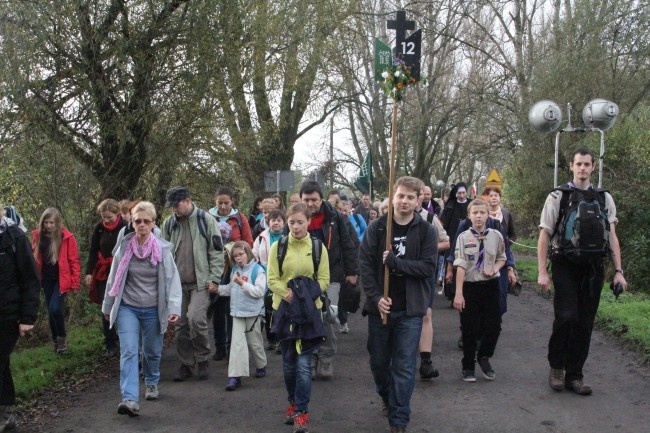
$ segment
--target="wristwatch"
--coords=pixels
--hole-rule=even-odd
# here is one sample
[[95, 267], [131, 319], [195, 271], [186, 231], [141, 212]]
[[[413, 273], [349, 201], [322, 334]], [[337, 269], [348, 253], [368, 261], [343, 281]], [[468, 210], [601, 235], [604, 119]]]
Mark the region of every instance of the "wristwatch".
[[615, 273], [621, 273], [621, 275], [624, 275], [624, 273], [622, 269], [617, 269], [616, 268]]
[[514, 271], [514, 268], [512, 266], [508, 266], [507, 269], [508, 271], [512, 271], [510, 270]]

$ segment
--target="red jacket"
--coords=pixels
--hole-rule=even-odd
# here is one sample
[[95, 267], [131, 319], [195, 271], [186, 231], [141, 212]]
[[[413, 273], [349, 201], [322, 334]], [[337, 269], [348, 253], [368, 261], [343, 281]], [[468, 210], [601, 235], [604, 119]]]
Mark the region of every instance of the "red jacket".
[[[66, 229], [62, 227], [62, 243], [59, 251], [59, 255], [57, 263], [59, 268], [59, 289], [61, 294], [76, 290], [80, 290], [80, 285], [81, 269], [78, 251], [77, 242], [74, 235]], [[42, 274], [42, 262], [40, 254], [37, 248], [40, 231], [35, 229], [32, 233], [32, 247], [37, 266], [40, 274]]]

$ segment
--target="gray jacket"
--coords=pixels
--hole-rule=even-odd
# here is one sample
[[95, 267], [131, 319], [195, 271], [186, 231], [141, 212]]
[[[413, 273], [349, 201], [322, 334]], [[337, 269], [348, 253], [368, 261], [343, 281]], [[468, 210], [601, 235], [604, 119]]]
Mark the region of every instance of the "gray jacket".
[[[173, 256], [173, 245], [165, 240], [155, 237], [155, 239], [162, 249], [163, 260], [158, 266], [158, 315], [160, 323], [161, 334], [165, 332], [167, 328], [167, 318], [172, 314], [180, 316], [181, 312], [182, 290], [180, 280]], [[135, 233], [128, 233], [119, 244], [114, 256], [106, 287], [105, 295], [102, 307], [103, 314], [108, 314], [111, 328], [116, 321], [118, 309], [121, 303], [126, 277], [126, 273], [120, 284], [119, 291], [116, 297], [108, 296], [113, 285], [115, 276], [119, 263], [123, 256], [128, 243]]]

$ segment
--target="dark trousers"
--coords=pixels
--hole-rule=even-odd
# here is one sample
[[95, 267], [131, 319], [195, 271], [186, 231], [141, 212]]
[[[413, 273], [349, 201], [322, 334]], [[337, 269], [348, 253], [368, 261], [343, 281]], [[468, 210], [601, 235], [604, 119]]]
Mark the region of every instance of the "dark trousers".
[[18, 339], [19, 331], [17, 321], [13, 320], [0, 320], [0, 406], [14, 405], [16, 403], [15, 394], [15, 390], [10, 365], [10, 356]]
[[555, 259], [552, 263], [552, 277], [554, 288], [554, 311], [555, 315], [552, 334], [549, 341], [548, 352], [548, 360], [551, 368], [560, 369], [566, 369], [565, 380], [582, 379], [584, 364], [588, 356], [590, 341], [604, 280], [604, 272], [602, 264], [598, 265], [579, 265]]
[[[110, 322], [106, 320], [103, 314], [101, 314], [102, 322], [102, 327], [104, 338], [104, 342], [107, 349], [116, 347], [119, 340], [117, 332], [116, 327], [110, 328]], [[106, 287], [106, 281], [96, 281], [96, 285], [98, 293], [99, 299], [102, 300], [104, 299]]]
[[66, 337], [64, 313], [64, 303], [66, 294], [61, 294], [58, 281], [48, 280], [42, 280], [43, 287], [48, 314], [49, 324], [51, 331], [53, 340], [55, 343], [58, 337]]
[[[501, 331], [500, 292], [497, 278], [482, 282], [464, 282], [463, 287], [463, 295], [465, 302], [465, 308], [460, 314], [463, 345], [463, 353], [462, 366], [463, 370], [474, 370], [476, 358], [492, 357]], [[477, 341], [480, 337], [480, 345], [476, 353]]]
[[217, 348], [229, 348], [232, 334], [232, 317], [230, 313], [230, 296], [220, 296], [215, 302], [215, 305], [213, 315], [213, 327], [215, 346]]

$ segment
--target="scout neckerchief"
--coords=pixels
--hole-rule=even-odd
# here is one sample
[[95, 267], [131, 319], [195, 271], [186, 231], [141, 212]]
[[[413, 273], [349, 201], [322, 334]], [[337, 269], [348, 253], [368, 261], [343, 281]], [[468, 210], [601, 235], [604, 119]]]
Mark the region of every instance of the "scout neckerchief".
[[481, 234], [472, 227], [468, 230], [470, 230], [474, 237], [478, 239], [479, 243], [479, 251], [477, 261], [475, 266], [475, 270], [482, 271], [484, 266], [484, 241], [490, 229], [486, 228]]

